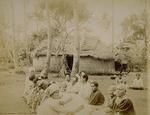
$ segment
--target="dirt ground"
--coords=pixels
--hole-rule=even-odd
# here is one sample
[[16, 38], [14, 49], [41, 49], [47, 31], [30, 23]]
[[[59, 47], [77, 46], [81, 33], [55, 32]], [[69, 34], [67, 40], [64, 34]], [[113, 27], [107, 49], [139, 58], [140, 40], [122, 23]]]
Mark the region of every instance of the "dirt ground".
[[[8, 71], [4, 70], [6, 71], [0, 71], [0, 115], [33, 115], [30, 111], [28, 107], [24, 102], [22, 96], [24, 88], [24, 84], [25, 76], [24, 74], [15, 74], [12, 69]], [[137, 115], [148, 115], [148, 101], [147, 97], [148, 89], [142, 90], [143, 91], [135, 90], [130, 90], [130, 88], [127, 92], [128, 97], [133, 101]], [[110, 76], [90, 76], [91, 81], [92, 80], [96, 80], [98, 81], [100, 85], [100, 89], [105, 96], [106, 98], [107, 96], [107, 91], [108, 87], [115, 81], [110, 79]], [[131, 82], [134, 78], [134, 73], [132, 73], [128, 76], [127, 81], [128, 79], [128, 84], [131, 84]], [[62, 79], [58, 78], [51, 78], [51, 76], [49, 76], [51, 80], [58, 81], [62, 81]], [[143, 75], [144, 80], [144, 84], [147, 89], [147, 81], [145, 76]]]

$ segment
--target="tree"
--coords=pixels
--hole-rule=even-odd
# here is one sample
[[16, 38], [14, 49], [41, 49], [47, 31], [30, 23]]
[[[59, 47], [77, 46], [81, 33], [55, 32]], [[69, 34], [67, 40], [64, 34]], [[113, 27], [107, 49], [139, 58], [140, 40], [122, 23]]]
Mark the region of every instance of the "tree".
[[[147, 48], [146, 43], [146, 15], [144, 11], [142, 14], [138, 15], [135, 14], [131, 15], [124, 20], [122, 24], [123, 32], [123, 43], [121, 44], [126, 44], [130, 48], [130, 52], [128, 54], [128, 58], [130, 62], [134, 65], [135, 65], [135, 64], [140, 66], [145, 65], [146, 65], [146, 46]], [[123, 45], [122, 46], [123, 48]], [[130, 47], [131, 46], [133, 47]]]
[[73, 68], [72, 69], [71, 76], [72, 76], [79, 72], [79, 68], [80, 58], [80, 40], [79, 25], [79, 16], [77, 12], [77, 2], [75, 2], [74, 14], [75, 28], [75, 32], [76, 46], [76, 51], [74, 55]]
[[[51, 37], [51, 39], [53, 39], [55, 35], [52, 35], [57, 32], [55, 32], [58, 23], [62, 23], [61, 25], [63, 29], [66, 27], [67, 22], [71, 22], [70, 21], [74, 22], [76, 33], [76, 40], [77, 44], [76, 44], [78, 48], [76, 48], [77, 50], [74, 56], [74, 59], [77, 61], [74, 61], [73, 68], [73, 74], [76, 74], [74, 73], [79, 72], [79, 53], [80, 47], [79, 49], [80, 44], [79, 39], [80, 41], [79, 31], [79, 27], [78, 23], [83, 20], [87, 19], [87, 14], [86, 9], [83, 4], [84, 3], [79, 2], [75, 3], [75, 1], [65, 0], [50, 0], [46, 3], [48, 4], [44, 4], [43, 0], [42, 2], [41, 0], [40, 7], [42, 10], [38, 12], [38, 16], [43, 10], [43, 13], [46, 6], [47, 8], [46, 12], [50, 12], [47, 15], [49, 14], [50, 19], [49, 20], [51, 23], [49, 25], [49, 33]], [[47, 63], [48, 64], [50, 64], [50, 58], [48, 58]], [[50, 52], [52, 51], [47, 51], [49, 52], [49, 56], [47, 57], [50, 57]], [[57, 17], [57, 23], [55, 19], [56, 19]], [[50, 45], [49, 45], [50, 47], [52, 46]], [[48, 18], [46, 19], [48, 20]], [[65, 41], [64, 39], [63, 41]], [[43, 14], [44, 16], [44, 13]], [[41, 15], [40, 16], [41, 18]]]
[[13, 0], [11, 1], [12, 15], [12, 29], [13, 33], [12, 37], [13, 43], [12, 42], [13, 46], [13, 57], [14, 67], [16, 70], [18, 66], [17, 61], [17, 57], [15, 56], [17, 56], [16, 52], [15, 43], [16, 42], [15, 37], [15, 19], [14, 15], [15, 17], [14, 13], [15, 9], [14, 11], [14, 2], [13, 4], [14, 1]]

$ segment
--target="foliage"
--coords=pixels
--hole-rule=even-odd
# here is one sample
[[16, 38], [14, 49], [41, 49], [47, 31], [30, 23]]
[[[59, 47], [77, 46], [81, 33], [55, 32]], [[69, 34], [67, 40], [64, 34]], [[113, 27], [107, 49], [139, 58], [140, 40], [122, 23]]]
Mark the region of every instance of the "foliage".
[[128, 42], [135, 43], [135, 40], [145, 40], [146, 36], [146, 27], [145, 29], [146, 25], [146, 15], [144, 11], [142, 14], [138, 15], [135, 14], [128, 17], [123, 21], [122, 26], [123, 28], [124, 40]]
[[[131, 15], [124, 20], [122, 24], [123, 31], [122, 33], [123, 37], [123, 41], [120, 45], [121, 52], [123, 52], [124, 56], [126, 56], [127, 59], [129, 63], [133, 66], [133, 65], [135, 66], [139, 66], [139, 68], [143, 68], [144, 65], [146, 65], [146, 26], [145, 28], [146, 24], [146, 15], [144, 11], [142, 14], [138, 15], [135, 14]], [[125, 51], [124, 45], [125, 43], [127, 48], [128, 47], [130, 49]]]

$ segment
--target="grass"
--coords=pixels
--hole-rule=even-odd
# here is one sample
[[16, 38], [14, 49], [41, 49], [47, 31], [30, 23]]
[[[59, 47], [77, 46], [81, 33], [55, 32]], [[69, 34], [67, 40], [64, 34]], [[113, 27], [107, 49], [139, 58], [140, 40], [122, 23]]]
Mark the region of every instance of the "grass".
[[[21, 98], [22, 94], [23, 94], [24, 86], [25, 75], [23, 74], [17, 74], [13, 72], [5, 71], [1, 72], [0, 73], [0, 92], [1, 90], [0, 97], [0, 113], [3, 112], [3, 113], [7, 112], [10, 113], [14, 112], [18, 113], [22, 112], [29, 113], [28, 107], [25, 104]], [[140, 90], [142, 91], [136, 90], [128, 90], [127, 93], [128, 96], [133, 102], [137, 115], [148, 115], [148, 105], [147, 107], [148, 101], [147, 96], [148, 90]], [[107, 99], [107, 90], [111, 84], [112, 84], [116, 81], [109, 78], [112, 76], [104, 75], [90, 75], [89, 78], [90, 80], [94, 80], [98, 81], [100, 90], [104, 95]], [[50, 80], [56, 81], [60, 82], [63, 81], [63, 78], [59, 78], [55, 77], [55, 75], [50, 74], [49, 77]], [[131, 83], [135, 76], [135, 73], [130, 73], [128, 77], [127, 78], [128, 84], [132, 84]], [[147, 87], [147, 80], [145, 75], [143, 73], [142, 75], [144, 82], [144, 86]]]

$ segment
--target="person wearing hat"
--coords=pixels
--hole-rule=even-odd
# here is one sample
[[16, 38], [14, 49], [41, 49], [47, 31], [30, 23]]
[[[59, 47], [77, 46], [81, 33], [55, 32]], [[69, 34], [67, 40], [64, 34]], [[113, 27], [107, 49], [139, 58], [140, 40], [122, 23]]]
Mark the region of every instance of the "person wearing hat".
[[134, 108], [133, 102], [128, 98], [126, 94], [126, 90], [124, 86], [120, 85], [116, 87], [116, 93], [115, 91], [116, 96], [115, 100], [114, 100], [112, 108], [114, 112], [118, 115], [136, 115]]

